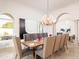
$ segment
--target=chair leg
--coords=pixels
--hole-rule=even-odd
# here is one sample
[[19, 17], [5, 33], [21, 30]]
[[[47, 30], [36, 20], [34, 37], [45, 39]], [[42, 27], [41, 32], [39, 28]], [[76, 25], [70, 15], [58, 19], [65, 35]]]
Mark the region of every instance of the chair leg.
[[16, 53], [15, 59], [22, 59], [22, 57], [17, 55]]
[[65, 51], [68, 50], [68, 45], [66, 44], [65, 43], [64, 48]]
[[67, 40], [66, 45], [67, 50], [68, 48], [68, 43], [67, 45], [68, 41]]
[[68, 45], [66, 43], [66, 47], [68, 50]]
[[17, 54], [16, 54], [14, 59], [17, 59]]
[[[38, 55], [35, 55], [35, 59], [40, 59]], [[43, 58], [42, 57], [42, 59], [43, 59]]]
[[37, 59], [37, 55], [35, 53], [35, 59]]

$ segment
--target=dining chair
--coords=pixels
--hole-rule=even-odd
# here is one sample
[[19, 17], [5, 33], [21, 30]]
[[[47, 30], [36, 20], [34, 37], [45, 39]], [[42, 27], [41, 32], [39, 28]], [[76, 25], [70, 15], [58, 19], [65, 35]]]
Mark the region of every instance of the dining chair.
[[36, 50], [35, 55], [35, 59], [37, 59], [37, 55], [38, 56], [42, 58], [45, 59], [50, 56], [51, 56], [53, 51], [55, 39], [55, 37], [47, 37], [44, 41], [44, 45], [43, 49], [40, 49]]
[[32, 40], [36, 40], [38, 37], [37, 38], [37, 33], [32, 33], [31, 35], [30, 33], [30, 37]]
[[61, 35], [57, 35], [56, 38], [54, 50], [54, 52], [58, 51], [59, 49], [61, 39]]
[[68, 48], [68, 46], [69, 34], [65, 34], [66, 37], [64, 42], [64, 46], [67, 50]]
[[52, 53], [54, 53], [54, 51], [56, 40], [56, 36], [50, 38], [53, 40], [52, 47], [53, 45], [53, 49]]
[[60, 49], [64, 48], [64, 42], [66, 37], [65, 34], [62, 34], [61, 36], [60, 45]]
[[44, 37], [48, 37], [48, 34], [46, 33], [42, 33], [43, 38]]
[[25, 41], [29, 41], [32, 40], [30, 36], [30, 34], [25, 34], [24, 33], [23, 38]]
[[20, 38], [19, 37], [15, 37], [15, 39], [13, 39], [16, 52], [16, 54], [15, 59], [21, 59], [25, 56], [28, 56], [33, 52], [29, 49], [24, 49], [22, 50]]

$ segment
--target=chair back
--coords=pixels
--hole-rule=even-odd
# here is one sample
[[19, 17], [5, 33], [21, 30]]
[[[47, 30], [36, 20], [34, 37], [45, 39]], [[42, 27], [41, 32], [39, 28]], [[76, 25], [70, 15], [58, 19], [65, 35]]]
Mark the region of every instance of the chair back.
[[54, 52], [58, 51], [59, 49], [61, 37], [61, 35], [57, 35], [56, 38], [54, 50]]
[[60, 49], [64, 47], [64, 42], [66, 37], [64, 33], [61, 37], [60, 45]]
[[15, 48], [16, 50], [16, 54], [20, 59], [22, 56], [22, 49], [20, 39], [19, 37], [15, 37], [15, 39], [13, 39]]
[[31, 41], [32, 40], [36, 40], [37, 38], [37, 37], [36, 33], [34, 33], [30, 34]]
[[64, 43], [66, 46], [68, 39], [69, 41], [69, 34], [65, 34], [66, 37]]
[[44, 37], [48, 37], [48, 34], [46, 33], [42, 33], [43, 38]]
[[31, 40], [30, 35], [31, 34], [24, 34], [23, 36], [25, 41], [30, 41]]
[[50, 54], [51, 56], [54, 48], [55, 38], [56, 37], [47, 37], [44, 42], [43, 54], [43, 58], [46, 58], [50, 56]]

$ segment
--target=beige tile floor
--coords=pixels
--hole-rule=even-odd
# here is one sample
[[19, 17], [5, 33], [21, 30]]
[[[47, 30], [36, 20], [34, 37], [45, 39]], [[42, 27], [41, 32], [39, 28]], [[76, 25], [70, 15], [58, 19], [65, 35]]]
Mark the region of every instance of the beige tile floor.
[[[79, 59], [79, 46], [75, 44], [70, 43], [68, 46], [68, 51], [67, 49], [64, 51], [60, 51], [48, 58], [46, 59]], [[0, 59], [14, 59], [15, 53], [14, 54], [14, 49], [12, 48], [3, 48], [5, 49], [0, 49]], [[27, 56], [22, 59], [35, 59], [31, 56], [27, 57]]]
[[14, 52], [13, 48], [4, 48], [0, 49], [0, 59], [13, 59]]

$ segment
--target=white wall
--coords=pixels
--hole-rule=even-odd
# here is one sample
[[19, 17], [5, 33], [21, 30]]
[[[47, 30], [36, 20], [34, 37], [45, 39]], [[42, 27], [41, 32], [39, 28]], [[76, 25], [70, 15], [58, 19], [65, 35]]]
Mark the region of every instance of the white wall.
[[[26, 23], [26, 26], [28, 26], [28, 29], [26, 29], [27, 31], [32, 33], [32, 32], [38, 32], [38, 25], [37, 26], [35, 26], [37, 24], [39, 23], [39, 20], [41, 20], [43, 15], [45, 14], [42, 12], [28, 6], [25, 6], [26, 5], [20, 4], [19, 2], [16, 1], [8, 0], [6, 2], [5, 0], [1, 0], [1, 2], [0, 2], [0, 14], [1, 12], [6, 12], [11, 14], [14, 15], [15, 18], [15, 20], [14, 20], [15, 29], [14, 32], [15, 32], [15, 35], [19, 36], [19, 21], [18, 18], [25, 18], [26, 19], [26, 22], [28, 22], [28, 23]], [[53, 15], [54, 18], [53, 19], [56, 19], [58, 15], [64, 12], [70, 13], [70, 14], [72, 18], [71, 18], [73, 21], [74, 19], [78, 19], [79, 18], [78, 14], [79, 15], [79, 8], [78, 7], [79, 7], [79, 2], [76, 3], [72, 5], [66, 7], [58, 10], [54, 11], [51, 13]], [[48, 29], [44, 31], [50, 31]], [[72, 31], [74, 33], [75, 32], [73, 28], [73, 31]], [[31, 26], [31, 29], [29, 28], [29, 26]], [[35, 24], [35, 20], [37, 23]], [[33, 30], [32, 30], [32, 27], [33, 27]], [[30, 22], [30, 20], [32, 21]], [[60, 21], [60, 23], [62, 22]], [[57, 30], [59, 30], [58, 28]], [[32, 25], [29, 25], [32, 24]], [[34, 21], [34, 23], [33, 22]], [[31, 23], [29, 24], [29, 23]], [[74, 28], [74, 26], [73, 27]], [[36, 28], [34, 29], [34, 28]], [[34, 25], [33, 25], [34, 24]], [[35, 26], [35, 27], [34, 27]], [[51, 31], [52, 31], [52, 30]]]
[[[5, 13], [4, 12], [12, 14], [15, 18], [14, 21], [15, 30], [14, 31], [16, 36], [19, 36], [19, 20], [17, 19], [21, 18], [25, 18], [26, 20], [26, 28], [27, 32], [31, 33], [34, 32], [38, 32], [39, 31], [38, 28], [38, 22], [43, 18], [41, 17], [45, 14], [44, 13], [35, 9], [28, 6], [26, 6], [22, 4], [20, 4], [20, 3], [16, 1], [12, 1], [12, 0], [11, 1], [10, 0], [6, 1], [5, 2], [5, 4], [4, 2], [4, 1], [2, 1], [4, 4], [4, 5], [2, 4], [1, 6], [5, 7], [3, 8], [5, 9], [1, 8], [2, 9], [3, 9], [1, 12]], [[35, 25], [35, 23], [36, 23], [36, 24]], [[30, 29], [30, 27], [31, 27], [31, 28]]]

